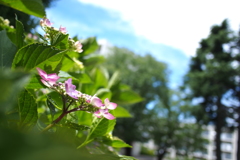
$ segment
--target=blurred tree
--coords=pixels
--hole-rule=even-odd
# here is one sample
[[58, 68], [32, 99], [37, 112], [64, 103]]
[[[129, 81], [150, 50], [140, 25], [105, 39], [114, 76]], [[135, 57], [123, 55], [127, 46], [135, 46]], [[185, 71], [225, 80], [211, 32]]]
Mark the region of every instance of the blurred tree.
[[[16, 16], [17, 15], [18, 20], [22, 22], [24, 27], [24, 30], [29, 33], [30, 31], [31, 33], [32, 29], [36, 28], [37, 25], [39, 25], [39, 19], [35, 17], [28, 14], [22, 12], [18, 10], [16, 10], [10, 7], [8, 7], [4, 5], [0, 5], [0, 16], [4, 18], [9, 20], [11, 25], [15, 26], [15, 22]], [[42, 0], [43, 4], [45, 8], [51, 7], [52, 3], [58, 0]]]
[[[167, 90], [167, 69], [165, 64], [156, 60], [155, 58], [148, 54], [144, 56], [137, 55], [127, 49], [114, 47], [111, 54], [108, 54], [106, 60], [105, 65], [112, 75], [118, 69], [120, 72], [121, 81], [129, 86], [142, 97], [144, 98], [144, 101], [130, 106], [125, 106], [129, 111], [132, 114], [133, 118], [118, 119], [117, 124], [114, 131], [114, 135], [116, 135], [124, 140], [129, 144], [135, 141], [145, 141], [149, 139], [149, 134], [147, 131], [146, 125], [144, 125], [152, 115], [147, 111], [149, 110], [147, 106], [149, 103], [161, 98], [165, 96], [165, 90]], [[126, 148], [127, 155], [131, 155], [131, 149]]]
[[[233, 100], [233, 104], [232, 106], [236, 114], [237, 113], [234, 118], [236, 123], [235, 124], [236, 128], [237, 126], [238, 134], [238, 142], [237, 155], [237, 159], [240, 159], [240, 75], [238, 74], [236, 74], [235, 81], [236, 79], [235, 88], [233, 91], [233, 94], [232, 94], [234, 98]], [[240, 31], [239, 29], [238, 37], [233, 47], [231, 47], [232, 52], [236, 54], [233, 55], [233, 57], [235, 60], [235, 67], [237, 71], [237, 73], [240, 73]]]
[[[196, 56], [191, 58], [190, 69], [188, 73], [185, 78], [185, 84], [190, 88], [191, 92], [189, 97], [192, 99], [198, 100], [200, 106], [199, 110], [195, 110], [195, 114], [196, 118], [199, 123], [206, 124], [210, 122], [214, 123], [216, 127], [216, 136], [215, 140], [216, 144], [216, 154], [217, 160], [221, 160], [221, 142], [220, 137], [223, 126], [226, 126], [226, 117], [232, 116], [228, 113], [229, 109], [229, 106], [222, 102], [227, 99], [229, 91], [235, 88], [235, 76], [238, 74], [236, 70], [233, 65], [234, 58], [233, 57], [234, 53], [229, 49], [231, 46], [235, 38], [230, 30], [226, 19], [220, 25], [216, 25], [212, 27], [210, 34], [206, 39], [202, 39], [200, 43], [200, 47], [197, 49]], [[207, 120], [202, 118], [203, 114], [201, 113], [205, 113], [209, 116]]]
[[159, 101], [151, 111], [152, 119], [148, 120], [152, 123], [146, 124], [151, 135], [158, 147], [157, 154], [158, 160], [162, 160], [167, 152], [169, 148], [175, 148], [177, 155], [180, 155], [188, 159], [190, 154], [196, 151], [205, 152], [204, 144], [208, 141], [202, 137], [202, 133], [203, 129], [201, 125], [196, 124], [192, 123], [193, 117], [190, 113], [190, 110], [194, 107], [189, 102], [185, 101], [184, 102], [180, 92], [167, 92], [166, 90], [165, 94], [169, 94], [169, 98]]

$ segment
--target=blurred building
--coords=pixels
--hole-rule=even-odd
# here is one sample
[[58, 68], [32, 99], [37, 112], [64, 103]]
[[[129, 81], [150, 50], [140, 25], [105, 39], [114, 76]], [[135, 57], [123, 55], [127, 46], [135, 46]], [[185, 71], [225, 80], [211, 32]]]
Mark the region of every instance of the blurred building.
[[[222, 160], [237, 160], [236, 156], [237, 152], [237, 138], [238, 134], [236, 129], [232, 132], [228, 130], [223, 130], [222, 134], [221, 135], [221, 144], [222, 156]], [[195, 152], [190, 156], [196, 160], [214, 160], [216, 159], [215, 154], [216, 149], [215, 144], [215, 134], [216, 136], [215, 127], [212, 125], [208, 125], [210, 126], [204, 127], [205, 130], [202, 135], [204, 138], [208, 139], [209, 143], [207, 144], [205, 144], [206, 150], [205, 152]], [[166, 159], [170, 158], [176, 158], [181, 159], [181, 153], [182, 152], [178, 153], [173, 149], [169, 149], [168, 152], [167, 156], [166, 154]]]

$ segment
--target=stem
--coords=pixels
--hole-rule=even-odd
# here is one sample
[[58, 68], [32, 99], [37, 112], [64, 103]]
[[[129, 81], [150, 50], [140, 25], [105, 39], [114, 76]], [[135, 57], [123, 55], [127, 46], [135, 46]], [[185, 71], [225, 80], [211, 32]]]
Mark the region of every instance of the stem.
[[63, 118], [63, 117], [68, 113], [63, 111], [61, 115], [50, 124], [45, 128], [41, 131], [42, 133], [49, 130], [51, 128]]
[[66, 105], [67, 101], [66, 103], [66, 97], [62, 94], [61, 93], [62, 98], [63, 108], [63, 112], [67, 111]]
[[81, 108], [75, 108], [66, 112], [67, 113], [71, 113], [72, 112], [81, 110]]
[[66, 109], [66, 111], [67, 111], [73, 102], [75, 100], [72, 100], [68, 105]]

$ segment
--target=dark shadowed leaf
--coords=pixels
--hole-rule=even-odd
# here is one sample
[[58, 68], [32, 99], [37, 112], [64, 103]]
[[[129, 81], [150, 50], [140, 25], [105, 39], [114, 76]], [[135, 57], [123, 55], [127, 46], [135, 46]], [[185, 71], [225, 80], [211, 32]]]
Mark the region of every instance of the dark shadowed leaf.
[[24, 28], [22, 22], [18, 21], [16, 17], [16, 44], [18, 49], [21, 49], [19, 48], [23, 47], [24, 43], [24, 37], [25, 39], [24, 34]]
[[12, 62], [14, 58], [14, 56], [17, 50], [16, 46], [14, 45], [8, 37], [5, 30], [1, 30], [3, 31], [0, 31], [0, 69], [2, 69], [8, 67], [10, 68], [12, 64]]
[[37, 105], [37, 104], [34, 98], [29, 94], [27, 90], [23, 90], [20, 95], [18, 100], [19, 104], [20, 123], [20, 127], [24, 127], [23, 128], [27, 127], [27, 128], [36, 124], [38, 118]]

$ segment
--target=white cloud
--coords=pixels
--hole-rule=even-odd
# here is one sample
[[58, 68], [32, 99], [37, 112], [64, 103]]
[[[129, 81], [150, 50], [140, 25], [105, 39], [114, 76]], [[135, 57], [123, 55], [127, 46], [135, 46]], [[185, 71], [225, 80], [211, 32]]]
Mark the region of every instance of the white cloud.
[[122, 19], [129, 22], [134, 29], [136, 35], [142, 36], [155, 43], [160, 43], [174, 47], [183, 50], [184, 53], [188, 55], [194, 55], [199, 41], [207, 36], [210, 30], [210, 27], [215, 24], [220, 24], [227, 17], [230, 21], [230, 25], [234, 30], [238, 30], [240, 20], [239, 16], [240, 11], [239, 8], [240, 2], [237, 0], [167, 0], [141, 0], [143, 1], [135, 0], [78, 0], [78, 1], [102, 7], [110, 10], [113, 15], [120, 14]]

